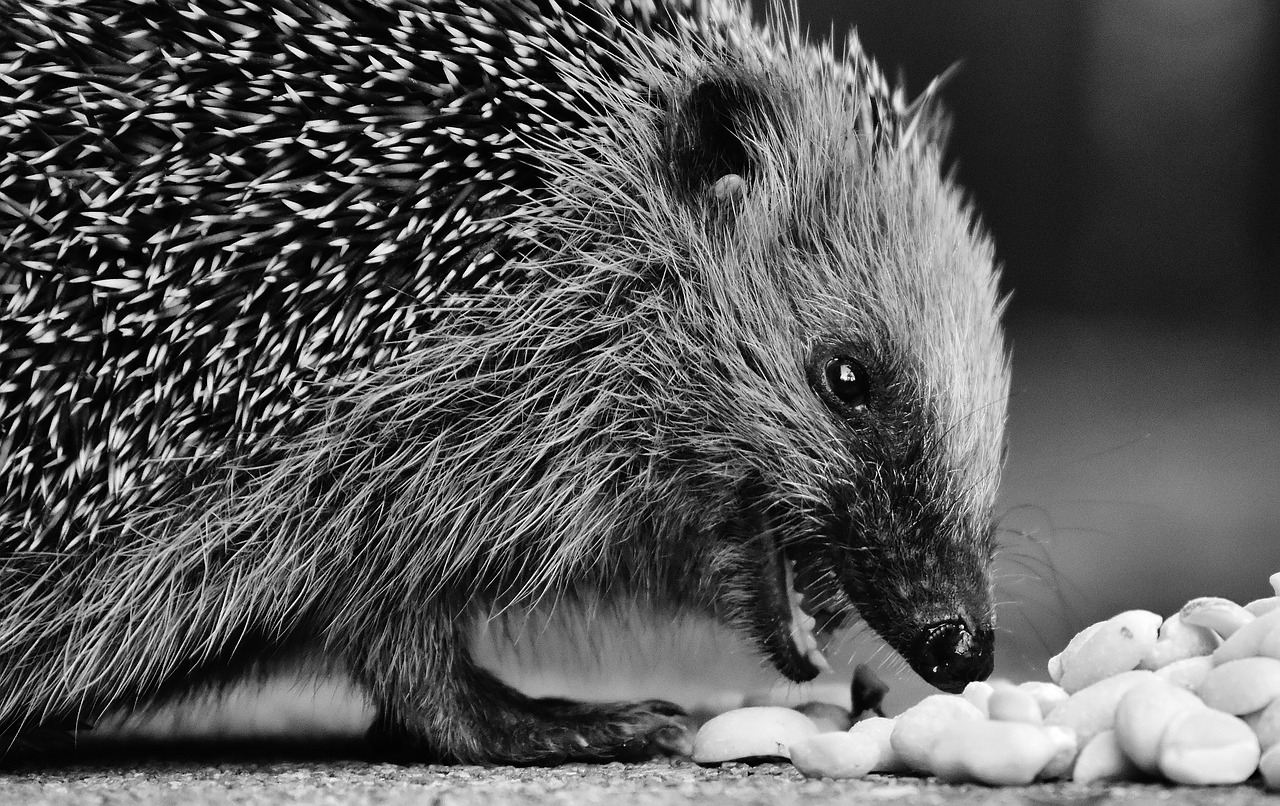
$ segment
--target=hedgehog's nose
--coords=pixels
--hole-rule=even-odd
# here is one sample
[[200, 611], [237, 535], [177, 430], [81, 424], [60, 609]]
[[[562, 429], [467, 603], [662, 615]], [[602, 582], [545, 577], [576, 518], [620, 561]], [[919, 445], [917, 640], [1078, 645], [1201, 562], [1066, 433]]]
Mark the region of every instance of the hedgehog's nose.
[[927, 682], [948, 693], [960, 693], [969, 682], [986, 679], [994, 669], [994, 630], [990, 627], [982, 627], [974, 631], [961, 619], [949, 619], [932, 623], [924, 627], [912, 645], [910, 663]]

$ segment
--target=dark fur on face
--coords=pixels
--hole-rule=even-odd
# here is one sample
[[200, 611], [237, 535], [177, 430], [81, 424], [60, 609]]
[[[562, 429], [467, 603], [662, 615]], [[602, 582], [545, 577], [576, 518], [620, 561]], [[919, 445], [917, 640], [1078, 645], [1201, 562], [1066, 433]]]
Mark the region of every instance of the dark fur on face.
[[[437, 261], [471, 255], [428, 303], [400, 302], [405, 324], [385, 357], [376, 331], [335, 320], [319, 342], [302, 316], [261, 317], [262, 334], [283, 344], [355, 346], [308, 383], [264, 357], [267, 379], [243, 366], [241, 403], [202, 425], [230, 435], [204, 454], [151, 457], [191, 468], [134, 507], [79, 532], [61, 521], [48, 534], [72, 534], [57, 553], [12, 549], [0, 576], [0, 721], [11, 731], [62, 724], [217, 681], [276, 653], [311, 652], [363, 685], [381, 712], [375, 734], [386, 750], [421, 758], [524, 763], [639, 756], [683, 746], [678, 709], [663, 702], [595, 704], [527, 698], [478, 666], [467, 649], [471, 620], [481, 613], [566, 599], [638, 599], [676, 610], [708, 612], [749, 635], [782, 674], [804, 681], [819, 671], [807, 618], [823, 633], [857, 614], [929, 680], [950, 691], [991, 671], [990, 512], [997, 484], [1008, 381], [991, 247], [941, 168], [939, 123], [927, 107], [903, 108], [856, 45], [841, 59], [801, 43], [796, 33], [763, 34], [718, 5], [711, 19], [656, 22], [642, 33], [606, 9], [590, 35], [601, 54], [585, 61], [568, 35], [531, 54], [546, 102], [525, 110], [550, 110], [563, 125], [525, 126], [504, 143], [514, 179], [473, 171], [476, 191], [442, 202], [427, 190], [391, 204], [399, 216], [416, 200], [437, 217], [395, 219], [403, 228], [354, 258], [321, 236], [253, 254], [304, 293], [321, 265], [334, 283], [386, 271], [431, 274]], [[149, 257], [167, 270], [234, 260], [221, 246], [249, 233], [230, 230]], [[440, 133], [439, 152], [456, 157], [460, 113], [431, 106], [421, 125]], [[250, 287], [232, 264], [215, 278], [247, 306], [280, 278]], [[142, 425], [180, 446], [173, 415], [156, 406]], [[461, 60], [451, 68], [475, 80], [476, 126], [494, 86]], [[133, 453], [124, 471], [93, 464], [101, 478], [151, 478]], [[352, 289], [302, 313], [320, 318], [351, 305]], [[421, 32], [406, 20], [378, 20], [413, 45]], [[380, 244], [418, 239], [420, 250], [388, 259]], [[465, 216], [489, 180], [500, 203]], [[435, 181], [455, 193], [463, 158]], [[489, 285], [465, 271], [501, 264]], [[503, 36], [535, 27], [533, 20], [511, 20]], [[423, 88], [410, 81], [387, 90], [419, 97]], [[423, 26], [434, 12], [404, 0]], [[415, 124], [400, 120], [385, 148]], [[433, 85], [446, 96], [458, 73]], [[35, 402], [10, 404], [25, 417]]]

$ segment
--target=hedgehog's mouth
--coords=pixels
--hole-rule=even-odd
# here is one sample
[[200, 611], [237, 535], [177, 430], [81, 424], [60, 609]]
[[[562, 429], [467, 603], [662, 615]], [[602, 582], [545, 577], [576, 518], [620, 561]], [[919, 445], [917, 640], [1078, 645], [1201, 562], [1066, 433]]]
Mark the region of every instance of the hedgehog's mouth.
[[826, 543], [816, 536], [803, 537], [788, 533], [788, 517], [769, 505], [766, 487], [757, 477], [741, 487], [739, 516], [727, 524], [730, 540], [741, 541], [749, 567], [742, 569], [737, 579], [747, 585], [738, 588], [733, 609], [738, 620], [745, 618], [747, 631], [777, 670], [787, 677], [801, 683], [832, 669], [824, 653], [845, 617], [856, 610], [838, 577]]
[[777, 669], [795, 681], [806, 681], [832, 668], [825, 654], [835, 632], [853, 607], [837, 580], [829, 562], [824, 562], [819, 551], [794, 546], [783, 548], [767, 529], [766, 567], [761, 581], [767, 589], [762, 597], [766, 604], [768, 625], [764, 631], [764, 648]]

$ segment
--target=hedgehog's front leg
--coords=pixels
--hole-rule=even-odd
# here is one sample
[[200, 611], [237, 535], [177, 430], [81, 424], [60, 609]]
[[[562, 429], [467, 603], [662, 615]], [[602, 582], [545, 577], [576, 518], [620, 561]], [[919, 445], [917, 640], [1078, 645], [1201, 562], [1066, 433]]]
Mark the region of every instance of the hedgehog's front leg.
[[380, 712], [369, 737], [378, 752], [401, 758], [479, 763], [549, 764], [572, 760], [617, 760], [689, 753], [689, 741], [683, 711], [675, 704], [654, 700], [632, 703], [590, 703], [551, 698], [530, 698], [502, 682], [474, 662], [467, 648], [467, 617], [449, 618], [440, 615], [451, 608], [423, 609], [415, 613], [426, 622], [390, 624], [362, 642], [356, 675], [371, 693]]

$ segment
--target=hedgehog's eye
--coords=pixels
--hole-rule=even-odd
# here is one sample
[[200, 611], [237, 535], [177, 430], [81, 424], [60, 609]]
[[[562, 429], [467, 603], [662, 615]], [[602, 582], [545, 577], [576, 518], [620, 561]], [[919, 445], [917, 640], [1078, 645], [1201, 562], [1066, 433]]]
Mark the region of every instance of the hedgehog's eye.
[[869, 392], [869, 375], [862, 364], [846, 356], [838, 355], [831, 358], [825, 366], [825, 375], [827, 384], [832, 393], [844, 403], [855, 409], [865, 408]]

